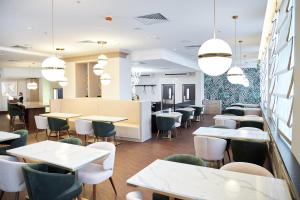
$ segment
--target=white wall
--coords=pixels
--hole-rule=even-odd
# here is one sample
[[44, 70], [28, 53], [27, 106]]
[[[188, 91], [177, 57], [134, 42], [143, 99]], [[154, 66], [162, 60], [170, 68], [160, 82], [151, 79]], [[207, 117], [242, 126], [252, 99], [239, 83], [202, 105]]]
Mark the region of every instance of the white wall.
[[65, 71], [65, 75], [68, 79], [68, 84], [67, 86], [63, 88], [63, 94], [64, 98], [75, 98], [76, 96], [76, 73], [75, 62], [67, 62], [66, 65]]
[[161, 101], [161, 90], [162, 84], [175, 84], [175, 102], [177, 103], [181, 103], [182, 101], [182, 85], [185, 84], [195, 84], [196, 101], [196, 105], [200, 105], [204, 97], [204, 93], [203, 74], [200, 72], [196, 72], [191, 75], [183, 76], [166, 76], [163, 74], [151, 74], [151, 77], [141, 76], [140, 79], [139, 85], [144, 85], [153, 84], [157, 85], [152, 88], [153, 87], [146, 87], [144, 92], [144, 87], [136, 87], [136, 93], [140, 98], [140, 100], [157, 101]]

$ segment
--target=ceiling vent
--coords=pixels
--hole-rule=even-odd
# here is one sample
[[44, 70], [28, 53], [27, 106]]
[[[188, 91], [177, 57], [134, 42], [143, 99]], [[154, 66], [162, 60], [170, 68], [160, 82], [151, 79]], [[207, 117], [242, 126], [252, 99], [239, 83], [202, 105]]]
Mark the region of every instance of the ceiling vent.
[[190, 50], [199, 49], [201, 46], [201, 44], [197, 44], [199, 45], [189, 45], [184, 47], [187, 49], [192, 49]]
[[196, 74], [193, 72], [188, 72], [186, 73], [166, 73], [165, 76], [170, 76], [177, 77], [180, 76], [178, 77], [187, 76], [193, 76]]
[[150, 25], [162, 23], [170, 21], [167, 18], [160, 13], [153, 13], [155, 14], [150, 14], [142, 16], [135, 17], [136, 20], [144, 24], [145, 25]]
[[10, 47], [15, 48], [16, 48], [24, 50], [28, 50], [30, 48], [28, 46], [16, 45]]

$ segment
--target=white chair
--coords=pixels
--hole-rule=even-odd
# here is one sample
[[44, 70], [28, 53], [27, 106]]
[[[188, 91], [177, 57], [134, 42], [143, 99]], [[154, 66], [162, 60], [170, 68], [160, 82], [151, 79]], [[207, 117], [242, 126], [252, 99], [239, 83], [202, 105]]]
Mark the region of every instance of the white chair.
[[94, 131], [93, 129], [92, 122], [88, 120], [76, 120], [75, 123], [75, 129], [77, 134], [80, 135], [84, 135], [85, 143], [86, 145], [87, 143], [87, 136], [90, 135], [94, 135]]
[[26, 164], [24, 163], [19, 162], [16, 158], [11, 156], [1, 155], [0, 158], [0, 191], [2, 191], [0, 195], [0, 199], [2, 199], [4, 192], [12, 192], [16, 193], [15, 199], [18, 200], [19, 198], [19, 192], [24, 191], [26, 188], [24, 180], [22, 170], [22, 166]]
[[218, 138], [201, 136], [195, 136], [194, 139], [195, 155], [200, 158], [204, 160], [209, 162], [213, 162], [217, 161], [217, 164], [219, 168], [220, 166], [220, 161], [222, 160], [224, 165], [224, 155], [227, 143], [226, 140]]
[[237, 130], [244, 130], [257, 131], [261, 132], [262, 130], [258, 128], [252, 127], [242, 127]]
[[234, 162], [225, 165], [220, 168], [222, 170], [232, 171], [236, 172], [245, 173], [253, 175], [264, 176], [269, 177], [273, 177], [273, 175], [266, 169], [258, 165], [250, 163], [242, 162]]
[[231, 129], [236, 129], [236, 126], [237, 124], [235, 120], [225, 119], [227, 120], [215, 119], [215, 125], [220, 126], [225, 126]]
[[102, 183], [103, 182], [109, 179], [115, 193], [117, 195], [116, 189], [113, 182], [112, 178], [114, 165], [115, 155], [116, 148], [115, 145], [109, 142], [97, 142], [87, 146], [87, 148], [95, 148], [97, 149], [110, 151], [110, 152], [109, 156], [105, 159], [91, 163], [80, 169], [79, 168], [78, 174], [78, 178], [82, 183], [87, 184], [92, 184], [93, 186], [93, 199], [96, 200], [96, 184]]
[[[181, 125], [182, 115], [181, 115], [176, 119], [175, 124], [176, 129], [177, 128], [181, 127]], [[177, 113], [180, 114], [182, 113]]]
[[[48, 130], [49, 128], [48, 121], [47, 117], [44, 117], [42, 116], [37, 115], [35, 116], [34, 117], [36, 125], [36, 127], [38, 130], [42, 130], [46, 132], [47, 140], [48, 138]], [[35, 137], [37, 138], [38, 132], [37, 130]]]
[[135, 191], [127, 193], [126, 198], [126, 200], [143, 200], [143, 197], [141, 192], [137, 191]]

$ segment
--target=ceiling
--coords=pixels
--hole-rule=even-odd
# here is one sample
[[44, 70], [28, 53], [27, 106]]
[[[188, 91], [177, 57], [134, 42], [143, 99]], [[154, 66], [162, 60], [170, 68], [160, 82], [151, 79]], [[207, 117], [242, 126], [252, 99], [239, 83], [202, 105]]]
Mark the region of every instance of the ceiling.
[[[62, 55], [66, 57], [106, 51], [124, 50], [130, 52], [152, 49], [163, 48], [185, 57], [196, 63], [197, 57], [198, 45], [211, 38], [213, 29], [213, 0], [191, 0], [185, 1], [181, 0], [100, 0], [55, 0], [54, 7], [54, 28], [55, 48], [66, 48]], [[0, 47], [10, 47], [16, 45], [24, 46], [31, 51], [48, 54], [52, 52], [51, 37], [51, 0], [0, 0]], [[238, 27], [238, 39], [244, 40], [243, 55], [246, 55], [245, 61], [252, 62], [257, 59], [267, 0], [217, 0], [217, 37], [225, 40], [234, 48], [234, 23], [231, 17], [239, 14]], [[40, 56], [9, 52], [0, 49], [0, 67], [19, 66], [38, 66], [44, 57]], [[149, 25], [145, 25], [134, 18], [140, 16], [154, 13], [160, 13], [167, 18], [167, 22]], [[108, 42], [103, 49], [94, 43], [79, 43], [88, 40], [95, 41], [104, 40]], [[106, 15], [111, 15], [113, 19], [110, 23], [104, 19]], [[195, 48], [185, 46], [196, 46]]]

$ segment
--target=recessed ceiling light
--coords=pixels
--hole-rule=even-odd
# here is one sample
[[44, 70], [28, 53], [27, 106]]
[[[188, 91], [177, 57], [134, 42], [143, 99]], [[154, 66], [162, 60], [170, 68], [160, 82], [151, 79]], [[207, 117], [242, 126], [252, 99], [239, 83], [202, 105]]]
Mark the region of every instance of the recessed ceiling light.
[[32, 31], [32, 27], [31, 26], [27, 26], [26, 29], [30, 31], [31, 29]]

